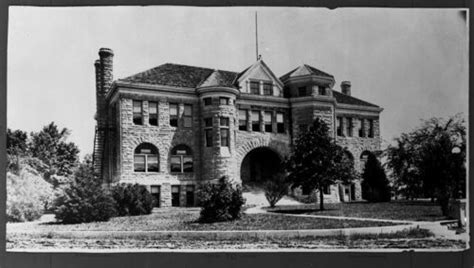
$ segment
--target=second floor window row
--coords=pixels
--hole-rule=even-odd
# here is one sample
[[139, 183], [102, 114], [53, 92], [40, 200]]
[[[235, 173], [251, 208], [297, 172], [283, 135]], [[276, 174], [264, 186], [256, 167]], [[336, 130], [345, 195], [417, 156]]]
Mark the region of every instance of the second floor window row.
[[[336, 117], [336, 132], [337, 136], [346, 136], [351, 137], [355, 136], [360, 137], [365, 137], [374, 138], [374, 119], [360, 119], [348, 117]], [[343, 121], [346, 124], [343, 127]], [[345, 127], [345, 132], [343, 131]]]
[[[238, 129], [244, 131], [249, 131], [262, 132], [260, 131], [268, 132], [285, 133], [284, 115], [280, 112], [276, 112], [276, 117], [274, 118], [272, 111], [264, 111], [262, 116], [260, 110], [250, 110], [240, 109], [238, 115], [238, 119], [239, 124]], [[248, 114], [250, 111], [250, 121]], [[263, 120], [263, 130], [261, 124]], [[275, 119], [276, 121], [275, 124], [274, 123]]]
[[[144, 105], [144, 101], [138, 100], [133, 100], [133, 109], [132, 107], [133, 115], [133, 125], [145, 125], [144, 115], [144, 111], [143, 107]], [[159, 126], [159, 109], [158, 102], [154, 101], [148, 101], [148, 124], [151, 126]], [[179, 119], [180, 118], [179, 111], [179, 103], [169, 103], [169, 125], [173, 127], [178, 127]], [[182, 122], [182, 126], [186, 128], [191, 128], [193, 121], [193, 113], [191, 104], [183, 104]]]

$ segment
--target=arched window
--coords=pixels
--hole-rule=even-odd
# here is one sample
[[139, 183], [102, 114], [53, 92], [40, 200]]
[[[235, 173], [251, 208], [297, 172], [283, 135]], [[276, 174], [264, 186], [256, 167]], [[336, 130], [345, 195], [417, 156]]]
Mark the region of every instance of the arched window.
[[158, 149], [153, 145], [149, 143], [144, 143], [135, 148], [134, 155], [134, 172], [159, 172]]
[[170, 170], [171, 172], [180, 173], [188, 173], [193, 172], [193, 158], [191, 149], [188, 146], [184, 145], [178, 145], [173, 148], [171, 152], [170, 163]]

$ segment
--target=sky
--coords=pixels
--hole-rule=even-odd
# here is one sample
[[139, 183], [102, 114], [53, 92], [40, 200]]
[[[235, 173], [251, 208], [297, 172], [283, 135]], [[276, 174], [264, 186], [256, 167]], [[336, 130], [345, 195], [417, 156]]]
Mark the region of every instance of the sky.
[[213, 7], [181, 7], [157, 6], [145, 7], [10, 7], [7, 61], [7, 126], [12, 129], [20, 129], [28, 132], [36, 131], [53, 121], [61, 128], [65, 127], [72, 131], [68, 139], [77, 144], [82, 156], [92, 152], [95, 122], [95, 73], [93, 63], [98, 57], [98, 48], [107, 47], [114, 51], [114, 79], [122, 78], [169, 62], [239, 72], [255, 62], [255, 10], [258, 15], [259, 54], [276, 75], [280, 76], [302, 64], [308, 64], [335, 76], [336, 83], [333, 89], [340, 90], [340, 81], [350, 80], [352, 84], [352, 95], [385, 108], [380, 117], [381, 135], [386, 145], [403, 132], [408, 132], [420, 124], [420, 120], [435, 117], [447, 117], [461, 112], [468, 118], [468, 23], [457, 9], [398, 9], [346, 8], [331, 10], [323, 8]]

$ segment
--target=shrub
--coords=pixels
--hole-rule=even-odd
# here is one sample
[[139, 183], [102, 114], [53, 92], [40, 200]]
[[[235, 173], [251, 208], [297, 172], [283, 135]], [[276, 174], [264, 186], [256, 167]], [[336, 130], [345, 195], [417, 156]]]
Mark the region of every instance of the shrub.
[[234, 186], [224, 177], [219, 180], [218, 184], [209, 183], [203, 184], [197, 194], [202, 207], [199, 220], [201, 222], [209, 222], [226, 221], [236, 219], [241, 216], [241, 206], [245, 203], [245, 199], [242, 196], [242, 191], [239, 185]]
[[72, 223], [79, 223], [97, 221], [107, 221], [116, 214], [115, 207], [115, 203], [109, 191], [103, 188], [101, 181], [94, 173], [91, 161], [81, 164], [75, 173], [71, 183], [60, 187], [60, 192], [55, 200], [54, 211], [57, 220], [67, 224]]
[[145, 186], [137, 184], [119, 184], [113, 187], [111, 192], [116, 204], [116, 211], [119, 216], [136, 215], [150, 214], [154, 206], [155, 201], [151, 193], [147, 190]]
[[17, 222], [30, 221], [39, 219], [43, 213], [49, 199], [53, 195], [53, 190], [51, 185], [38, 175], [31, 172], [27, 169], [22, 169], [18, 175], [7, 173], [7, 208], [6, 212], [7, 216], [7, 221]]
[[385, 202], [390, 201], [391, 197], [391, 191], [387, 177], [383, 168], [380, 163], [374, 155], [370, 154], [368, 157], [363, 174], [362, 175], [363, 180], [361, 184], [362, 192], [362, 198], [370, 202]]
[[275, 207], [276, 203], [284, 197], [288, 192], [289, 187], [289, 183], [286, 180], [286, 176], [282, 173], [278, 173], [273, 176], [271, 180], [268, 180], [264, 182], [263, 187], [267, 201], [268, 201], [271, 208]]

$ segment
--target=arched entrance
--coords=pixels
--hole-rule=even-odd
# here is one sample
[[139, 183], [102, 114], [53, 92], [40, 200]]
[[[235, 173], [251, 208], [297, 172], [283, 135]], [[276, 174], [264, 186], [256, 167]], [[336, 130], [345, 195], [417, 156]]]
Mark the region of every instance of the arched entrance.
[[240, 171], [242, 184], [247, 185], [258, 185], [267, 180], [271, 179], [273, 175], [277, 173], [281, 166], [281, 159], [279, 155], [274, 151], [266, 147], [260, 147], [250, 151], [243, 159], [241, 165], [241, 169]]

